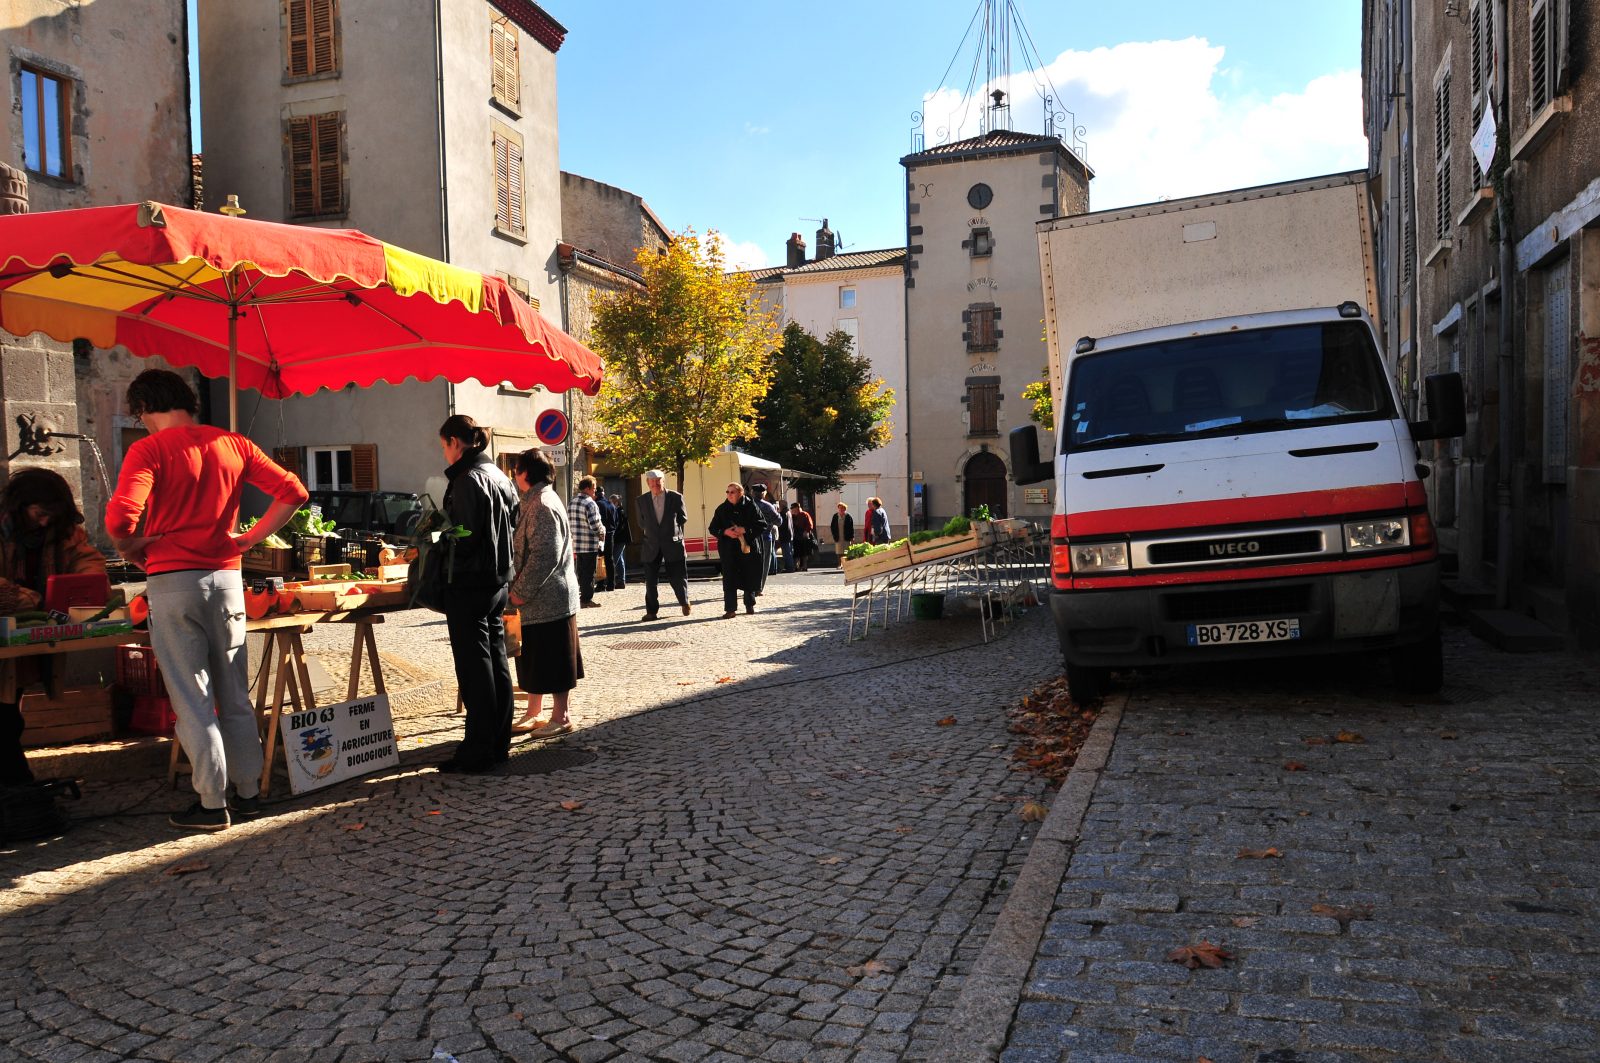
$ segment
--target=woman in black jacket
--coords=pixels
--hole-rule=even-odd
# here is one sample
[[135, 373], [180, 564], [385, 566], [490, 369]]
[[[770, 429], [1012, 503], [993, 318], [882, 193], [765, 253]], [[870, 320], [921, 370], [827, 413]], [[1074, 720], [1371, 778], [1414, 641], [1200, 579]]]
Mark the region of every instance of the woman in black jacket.
[[444, 541], [448, 568], [443, 605], [460, 694], [466, 711], [465, 735], [452, 758], [439, 766], [442, 772], [487, 772], [508, 758], [514, 705], [511, 673], [505, 646], [503, 617], [508, 605], [508, 586], [513, 574], [512, 531], [517, 495], [508, 478], [486, 454], [488, 435], [470, 417], [458, 414], [446, 419], [439, 432], [449, 484], [443, 498], [443, 510], [452, 528], [460, 527], [466, 532]]
[[766, 535], [768, 526], [754, 502], [745, 497], [742, 485], [736, 482], [727, 486], [725, 500], [716, 508], [708, 531], [717, 538], [725, 607], [724, 620], [737, 615], [738, 595], [742, 590], [746, 613], [753, 613], [762, 573], [761, 539]]

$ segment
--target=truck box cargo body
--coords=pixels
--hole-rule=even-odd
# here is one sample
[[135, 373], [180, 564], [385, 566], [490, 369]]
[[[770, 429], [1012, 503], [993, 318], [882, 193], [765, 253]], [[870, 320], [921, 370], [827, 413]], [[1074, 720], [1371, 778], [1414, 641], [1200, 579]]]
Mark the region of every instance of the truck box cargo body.
[[1440, 681], [1437, 552], [1414, 439], [1460, 433], [1460, 378], [1429, 380], [1432, 420], [1409, 425], [1380, 352], [1374, 322], [1364, 176], [1356, 173], [1041, 223], [1039, 235], [1057, 423], [1055, 460], [1040, 464], [1032, 426], [1012, 432], [1013, 472], [1019, 483], [1055, 477], [1051, 604], [1074, 696], [1094, 697], [1110, 669], [1181, 660], [1214, 661], [1379, 649], [1393, 653], [1400, 683], [1412, 689], [1436, 689]]

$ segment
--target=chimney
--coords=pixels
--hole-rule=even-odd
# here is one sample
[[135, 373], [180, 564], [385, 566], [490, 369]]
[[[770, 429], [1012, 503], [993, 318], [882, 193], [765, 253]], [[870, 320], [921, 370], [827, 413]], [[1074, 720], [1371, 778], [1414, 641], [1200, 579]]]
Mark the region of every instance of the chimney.
[[835, 249], [835, 233], [829, 228], [827, 218], [824, 218], [820, 229], [816, 231], [816, 247], [815, 260], [820, 261], [833, 257]]
[[799, 233], [792, 233], [786, 244], [787, 254], [787, 267], [794, 268], [805, 265], [806, 260], [806, 247], [805, 242]]

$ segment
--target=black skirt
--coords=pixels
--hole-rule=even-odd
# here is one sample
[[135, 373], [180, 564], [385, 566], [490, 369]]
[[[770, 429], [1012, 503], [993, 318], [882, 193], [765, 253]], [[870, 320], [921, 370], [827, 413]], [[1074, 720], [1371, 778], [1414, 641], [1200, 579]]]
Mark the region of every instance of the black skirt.
[[577, 618], [575, 614], [566, 618], [522, 627], [522, 649], [516, 660], [517, 686], [526, 693], [551, 694], [570, 691], [584, 675], [579, 638]]

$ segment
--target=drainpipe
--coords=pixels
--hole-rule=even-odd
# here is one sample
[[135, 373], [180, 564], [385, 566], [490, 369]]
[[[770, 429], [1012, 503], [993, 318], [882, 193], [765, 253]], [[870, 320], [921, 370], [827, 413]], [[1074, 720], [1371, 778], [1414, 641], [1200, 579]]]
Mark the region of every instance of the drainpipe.
[[[1407, 247], [1415, 249], [1418, 245], [1415, 235], [1415, 199], [1416, 177], [1415, 173], [1414, 82], [1414, 60], [1413, 15], [1411, 0], [1403, 0], [1401, 25], [1407, 38], [1404, 49], [1404, 141], [1402, 146], [1399, 227], [1400, 258], [1404, 258]], [[1420, 311], [1418, 271], [1413, 261], [1412, 271], [1410, 309], [1403, 344], [1409, 350], [1413, 374], [1413, 413], [1417, 412], [1421, 376], [1421, 353], [1418, 345], [1417, 318]], [[1398, 315], [1400, 285], [1396, 283], [1396, 311]], [[1406, 195], [1408, 187], [1412, 192], [1409, 202]], [[1407, 242], [1408, 231], [1412, 238]]]
[[[1513, 527], [1512, 499], [1514, 410], [1513, 316], [1515, 287], [1511, 238], [1511, 218], [1505, 194], [1495, 196], [1499, 236], [1499, 279], [1500, 305], [1498, 339], [1498, 432], [1499, 454], [1496, 491], [1498, 514], [1496, 569], [1496, 608], [1505, 609], [1509, 606], [1514, 552], [1512, 547]], [[1497, 67], [1496, 84], [1499, 105], [1497, 140], [1509, 153], [1509, 40], [1506, 0], [1495, 2]], [[1509, 161], [1502, 173], [1502, 192], [1510, 182]]]
[[[562, 410], [567, 419], [569, 434], [565, 444], [567, 448], [567, 461], [563, 469], [562, 477], [563, 485], [562, 497], [564, 501], [570, 501], [572, 496], [572, 473], [573, 457], [576, 452], [576, 441], [572, 438], [571, 429], [573, 422], [573, 393], [571, 388], [562, 393]], [[569, 284], [570, 276], [568, 270], [561, 266], [558, 252], [558, 287], [560, 302], [562, 328], [570, 335], [572, 331], [569, 301]]]
[[[436, 108], [438, 123], [439, 211], [441, 229], [441, 260], [448, 263], [451, 259], [446, 138], [446, 123], [443, 67], [442, 0], [434, 0], [433, 11], [436, 75]], [[455, 383], [446, 380], [447, 418], [457, 413]]]

